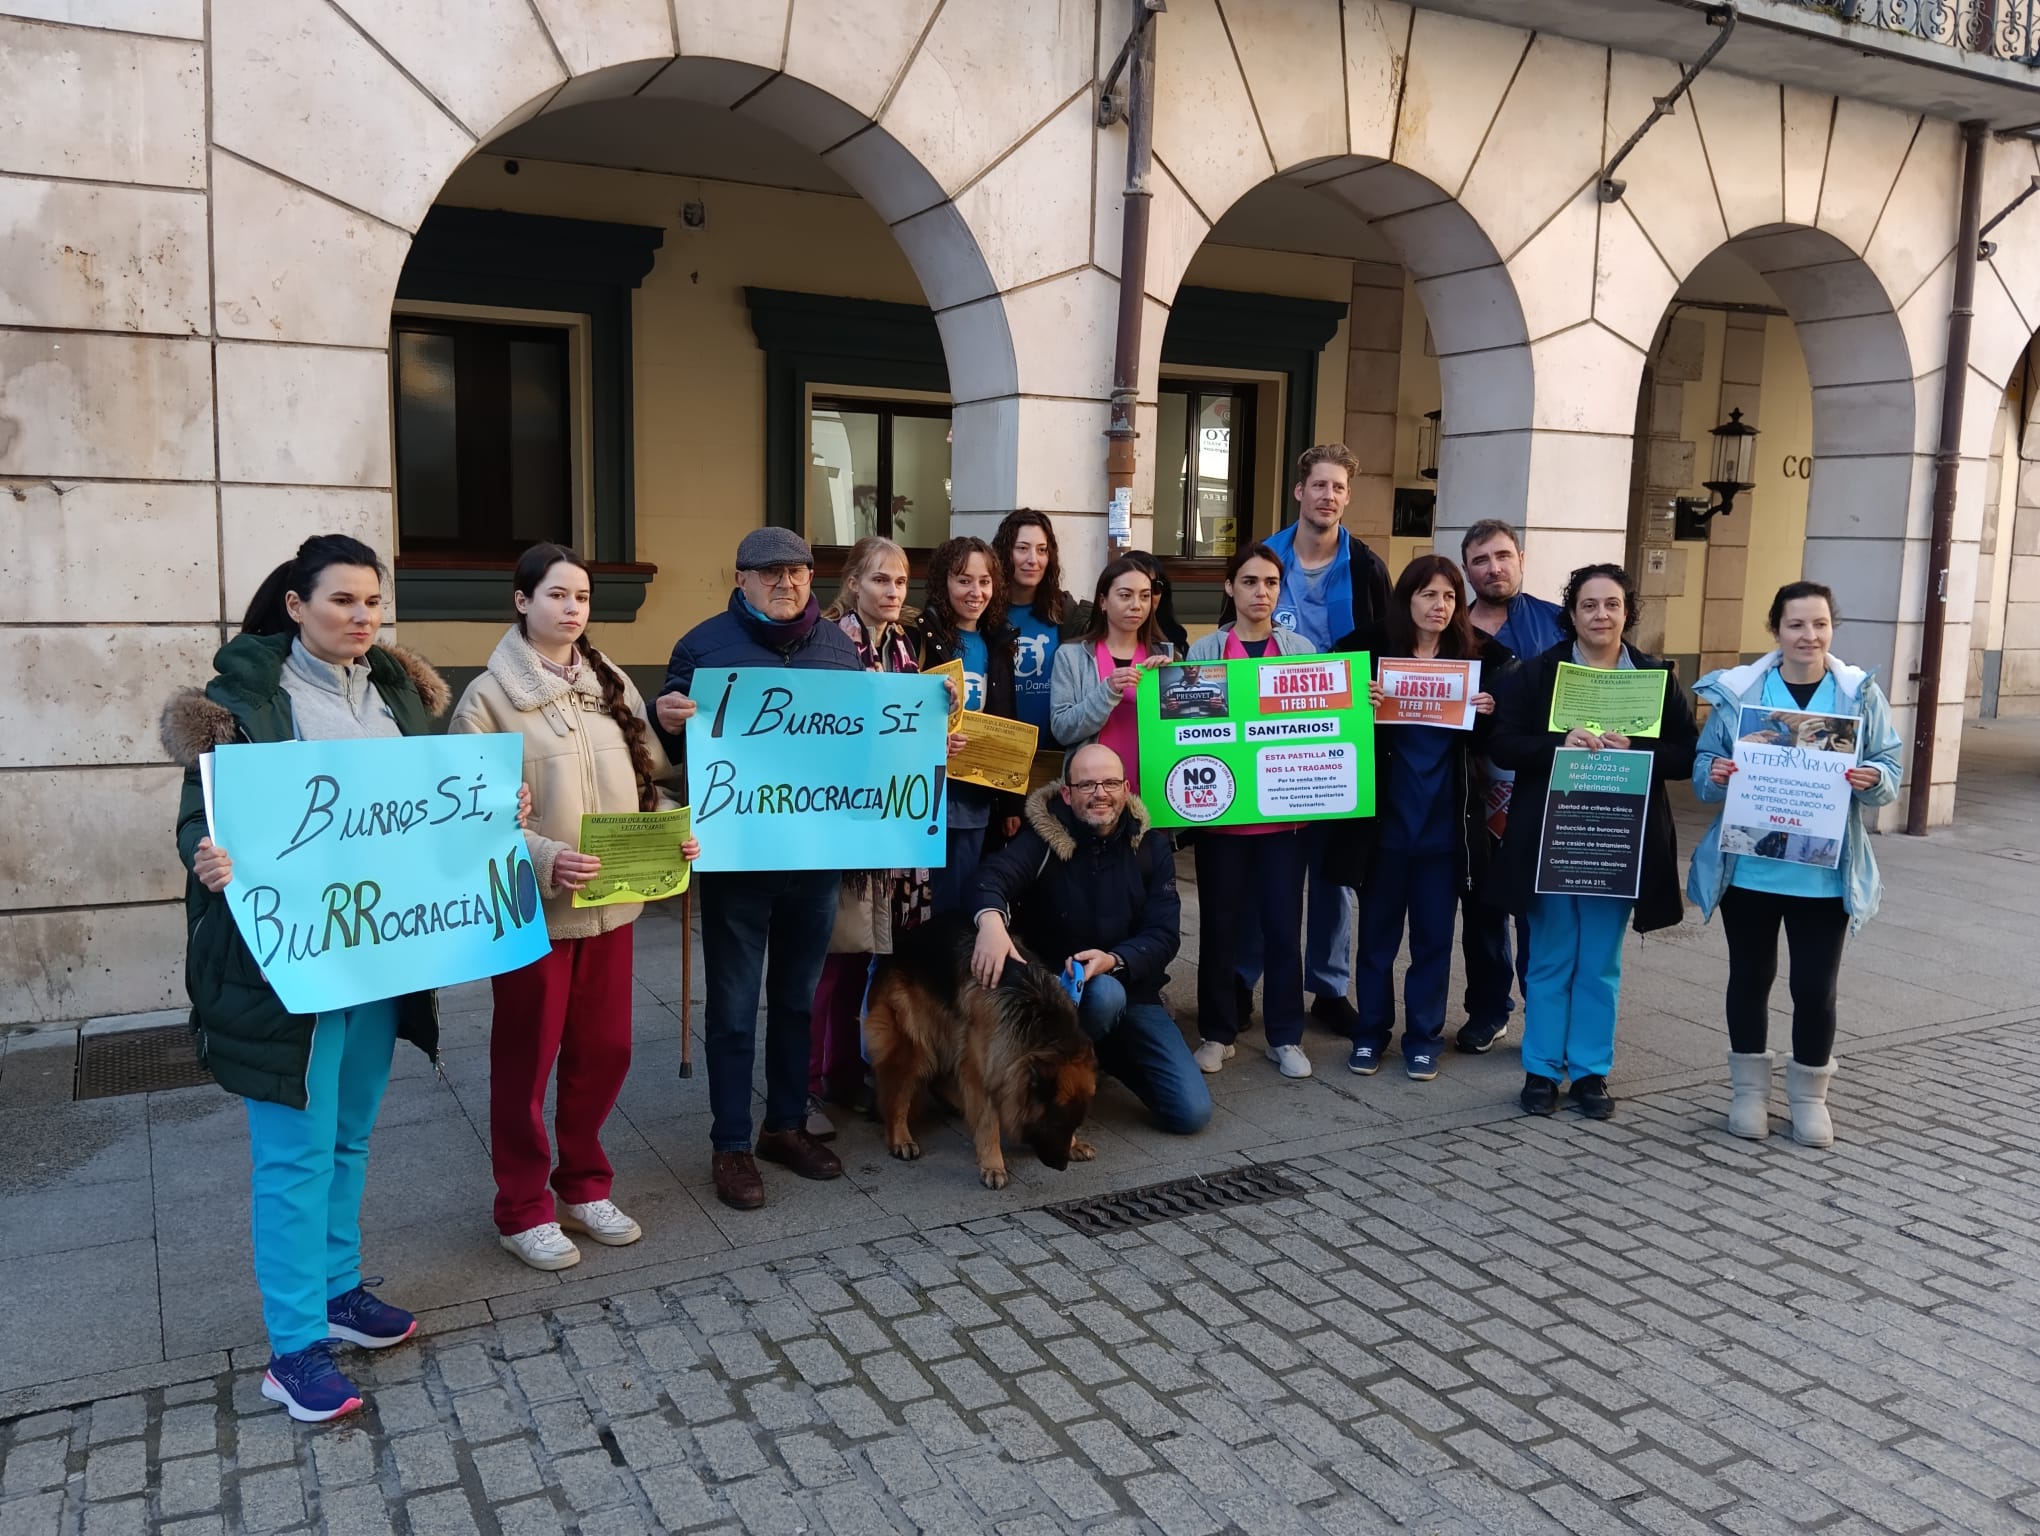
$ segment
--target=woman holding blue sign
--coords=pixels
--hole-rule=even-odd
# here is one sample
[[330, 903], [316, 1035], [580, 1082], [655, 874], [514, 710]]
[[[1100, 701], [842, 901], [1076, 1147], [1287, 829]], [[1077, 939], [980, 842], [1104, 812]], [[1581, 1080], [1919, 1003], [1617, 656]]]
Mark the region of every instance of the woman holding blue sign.
[[[807, 1131], [821, 1141], [835, 1137], [835, 1127], [821, 1107], [823, 1101], [854, 1104], [865, 1100], [865, 1067], [862, 1057], [862, 1013], [874, 955], [891, 953], [893, 934], [924, 921], [932, 912], [931, 870], [915, 869], [845, 871], [828, 952], [814, 998], [809, 1061]], [[909, 560], [903, 548], [889, 538], [873, 535], [858, 539], [846, 560], [839, 597], [822, 614], [849, 638], [865, 671], [900, 674], [919, 671], [913, 638], [901, 621], [910, 581]]]
[[[1640, 616], [1635, 585], [1625, 570], [1610, 563], [1576, 568], [1562, 595], [1559, 644], [1521, 665], [1502, 694], [1488, 751], [1493, 762], [1518, 773], [1512, 811], [1491, 882], [1491, 899], [1528, 916], [1531, 941], [1522, 1056], [1527, 1078], [1518, 1100], [1526, 1113], [1548, 1115], [1556, 1110], [1561, 1080], [1569, 1077], [1572, 1102], [1587, 1118], [1608, 1119], [1615, 1110], [1606, 1079], [1613, 1066], [1624, 928], [1633, 924], [1639, 934], [1677, 925], [1683, 920], [1674, 826], [1664, 783], [1691, 773], [1697, 736], [1694, 714], [1669, 664], [1626, 643]], [[1536, 890], [1556, 752], [1561, 748], [1650, 754], [1636, 895], [1540, 894]], [[1664, 672], [1662, 716], [1657, 739], [1636, 739], [1589, 722], [1561, 732], [1549, 729], [1562, 664], [1589, 669]]]
[[1768, 1135], [1773, 1056], [1768, 1047], [1769, 999], [1776, 977], [1778, 937], [1783, 926], [1791, 954], [1792, 1050], [1785, 1072], [1794, 1141], [1815, 1147], [1832, 1145], [1833, 1125], [1826, 1104], [1835, 1035], [1838, 979], [1844, 945], [1878, 910], [1882, 887], [1862, 811], [1894, 802], [1901, 782], [1901, 739], [1893, 728], [1888, 703], [1871, 673], [1845, 664], [1831, 653], [1835, 616], [1832, 591], [1819, 583], [1800, 581], [1779, 588], [1766, 620], [1778, 647], [1754, 663], [1709, 673], [1696, 690], [1714, 707], [1696, 753], [1692, 782], [1702, 802], [1726, 801], [1748, 710], [1766, 719], [1812, 717], [1808, 740], [1841, 720], [1854, 724], [1856, 762], [1844, 772], [1850, 799], [1837, 865], [1830, 867], [1764, 856], [1766, 838], [1745, 854], [1724, 852], [1724, 817], [1717, 816], [1690, 864], [1687, 892], [1706, 918], [1719, 908], [1730, 951], [1727, 1002], [1732, 1097], [1727, 1126], [1737, 1136], [1758, 1140]]
[[[927, 575], [927, 605], [915, 623], [913, 635], [921, 671], [960, 659], [964, 675], [964, 709], [1012, 719], [1016, 717], [1014, 670], [1016, 635], [1007, 621], [1003, 569], [993, 549], [981, 539], [958, 536], [937, 547], [930, 556]], [[981, 786], [951, 781], [946, 788], [947, 861], [943, 868], [934, 872], [934, 911], [942, 913], [960, 909], [981, 858], [986, 831], [994, 816], [1019, 816], [1020, 801]], [[968, 720], [959, 727], [959, 734], [968, 735]]]
[[[1348, 1062], [1349, 1071], [1367, 1077], [1378, 1072], [1394, 1027], [1393, 967], [1407, 928], [1411, 961], [1404, 976], [1402, 1054], [1408, 1079], [1431, 1082], [1438, 1074], [1448, 997], [1455, 913], [1486, 878], [1488, 858], [1484, 795], [1471, 769], [1471, 758], [1485, 750], [1495, 704], [1493, 694], [1478, 690], [1469, 702], [1475, 719], [1470, 731], [1429, 723], [1377, 725], [1374, 731], [1377, 815], [1333, 824], [1327, 858], [1328, 872], [1359, 892], [1356, 992], [1359, 1021]], [[1335, 647], [1340, 652], [1369, 652], [1376, 666], [1369, 697], [1378, 711], [1383, 703], [1382, 666], [1390, 659], [1479, 661], [1489, 676], [1508, 661], [1512, 653], [1471, 625], [1461, 570], [1449, 557], [1430, 553], [1410, 561], [1396, 582], [1381, 630], [1347, 635]]]
[[[610, 1200], [613, 1173], [599, 1136], [627, 1075], [632, 1053], [633, 933], [644, 903], [630, 899], [577, 909], [573, 897], [600, 872], [601, 859], [581, 850], [582, 816], [666, 810], [678, 804], [659, 787], [677, 775], [649, 726], [645, 705], [630, 680], [587, 639], [593, 584], [587, 565], [573, 550], [547, 542], [525, 551], [512, 576], [517, 617], [455, 709], [449, 732], [520, 735], [534, 804], [526, 838], [541, 895], [550, 951], [530, 964], [494, 977], [490, 1059], [490, 1155], [497, 1191], [493, 1212], [502, 1246], [531, 1267], [549, 1271], [573, 1267], [582, 1258], [567, 1230], [614, 1247], [638, 1241], [641, 1227]], [[558, 1065], [553, 1139], [548, 1139], [543, 1102]], [[699, 849], [691, 836], [676, 851], [691, 863]]]
[[200, 757], [220, 745], [423, 735], [448, 703], [449, 689], [431, 668], [406, 652], [373, 644], [382, 621], [382, 565], [373, 550], [349, 536], [323, 535], [309, 539], [260, 584], [237, 636], [216, 653], [216, 675], [203, 692], [181, 692], [163, 715], [163, 739], [173, 759], [187, 764], [177, 824], [178, 851], [187, 867], [187, 984], [200, 1054], [221, 1086], [245, 1099], [250, 1132], [254, 1261], [272, 1353], [260, 1391], [300, 1421], [326, 1421], [361, 1407], [362, 1395], [331, 1361], [334, 1341], [384, 1349], [412, 1336], [414, 1316], [375, 1297], [361, 1278], [360, 1209], [371, 1137], [399, 1037], [436, 1059], [439, 1034], [435, 995], [418, 993], [311, 1016], [290, 1014], [267, 982], [226, 908], [234, 861], [210, 836]]

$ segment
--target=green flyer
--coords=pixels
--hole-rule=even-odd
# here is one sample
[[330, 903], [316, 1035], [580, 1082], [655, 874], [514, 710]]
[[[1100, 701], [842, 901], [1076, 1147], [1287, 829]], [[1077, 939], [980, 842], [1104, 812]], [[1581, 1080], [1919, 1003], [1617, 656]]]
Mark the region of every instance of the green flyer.
[[1561, 662], [1558, 671], [1548, 729], [1563, 733], [1579, 727], [1598, 734], [1617, 733], [1629, 738], [1650, 738], [1660, 735], [1668, 673], [1657, 669], [1602, 669]]
[[1137, 696], [1142, 798], [1155, 825], [1170, 828], [1304, 822], [1375, 814], [1374, 729], [1369, 696], [1371, 657], [1361, 654], [1311, 657], [1284, 656], [1170, 664], [1142, 673]]
[[667, 812], [583, 815], [579, 851], [600, 858], [601, 870], [572, 899], [576, 909], [664, 899], [688, 890], [691, 868], [679, 852], [690, 833], [690, 808], [683, 807]]

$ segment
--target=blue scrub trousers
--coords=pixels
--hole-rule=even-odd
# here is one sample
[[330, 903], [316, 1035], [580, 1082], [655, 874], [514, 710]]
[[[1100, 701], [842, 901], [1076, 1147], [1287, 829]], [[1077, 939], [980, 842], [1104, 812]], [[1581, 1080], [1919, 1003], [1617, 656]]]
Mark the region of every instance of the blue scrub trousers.
[[1535, 895], [1529, 904], [1530, 956], [1521, 1053], [1525, 1072], [1559, 1081], [1609, 1075], [1613, 1064], [1623, 941], [1635, 903], [1612, 897]]
[[1360, 900], [1360, 933], [1356, 982], [1356, 1005], [1360, 1022], [1354, 1043], [1386, 1048], [1394, 1027], [1393, 969], [1407, 927], [1411, 959], [1404, 978], [1404, 1055], [1439, 1050], [1449, 997], [1451, 952], [1459, 892], [1458, 856], [1455, 852], [1423, 853], [1383, 849], [1375, 860]]
[[252, 1228], [256, 1274], [272, 1353], [287, 1355], [329, 1338], [326, 1302], [355, 1288], [361, 1281], [360, 1207], [365, 1183], [370, 1137], [389, 1077], [396, 1035], [397, 1002], [386, 1000], [317, 1015], [306, 1079], [307, 1107], [301, 1110], [276, 1103], [246, 1100], [252, 1160]]

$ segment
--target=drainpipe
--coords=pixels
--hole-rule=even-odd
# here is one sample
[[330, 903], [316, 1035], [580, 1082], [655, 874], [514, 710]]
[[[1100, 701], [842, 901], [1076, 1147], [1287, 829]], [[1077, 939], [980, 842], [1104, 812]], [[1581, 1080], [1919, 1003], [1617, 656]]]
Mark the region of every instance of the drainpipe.
[[1955, 286], [1947, 332], [1940, 432], [1936, 455], [1929, 568], [1916, 707], [1914, 744], [1910, 767], [1906, 834], [1927, 836], [1935, 751], [1936, 721], [1940, 700], [1961, 433], [1970, 350], [1976, 270], [1980, 262], [1980, 203], [1988, 129], [1981, 120], [1964, 123], [1964, 163], [1958, 239], [1955, 249]]
[[[1101, 88], [1099, 122], [1106, 127], [1123, 116], [1128, 128], [1126, 184], [1123, 195], [1123, 228], [1116, 340], [1106, 461], [1112, 503], [1130, 502], [1137, 460], [1136, 407], [1142, 331], [1144, 282], [1150, 221], [1155, 32], [1154, 15], [1166, 9], [1166, 0], [1135, 0], [1132, 31]], [[1131, 546], [1130, 524], [1115, 515], [1107, 520], [1110, 549], [1115, 554]], [[1114, 95], [1113, 87], [1123, 65], [1129, 77], [1124, 101]]]

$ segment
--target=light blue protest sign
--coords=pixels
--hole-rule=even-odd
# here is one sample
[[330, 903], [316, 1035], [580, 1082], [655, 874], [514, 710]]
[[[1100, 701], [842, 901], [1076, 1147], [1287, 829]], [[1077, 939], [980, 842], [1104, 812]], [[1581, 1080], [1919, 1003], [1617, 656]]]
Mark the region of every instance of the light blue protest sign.
[[945, 859], [944, 800], [948, 705], [943, 681], [938, 677], [858, 672], [758, 668], [704, 669], [695, 676], [696, 713], [687, 723], [686, 750], [694, 833], [700, 844], [699, 871], [850, 869], [940, 866]]
[[234, 861], [227, 906], [265, 978], [291, 1013], [311, 1014], [499, 974], [531, 963], [550, 949], [536, 878], [516, 816], [523, 748], [514, 734], [222, 745], [213, 766], [213, 839]]

